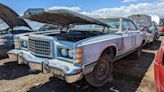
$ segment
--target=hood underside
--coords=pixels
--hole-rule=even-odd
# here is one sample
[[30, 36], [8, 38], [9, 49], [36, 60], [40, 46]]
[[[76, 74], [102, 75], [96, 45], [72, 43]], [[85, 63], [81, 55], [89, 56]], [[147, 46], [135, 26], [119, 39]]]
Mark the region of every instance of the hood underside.
[[31, 29], [31, 28], [23, 19], [17, 18], [20, 16], [18, 14], [8, 7], [0, 3], [0, 17], [3, 21], [7, 23], [10, 28], [13, 28], [17, 26], [25, 26]]
[[108, 27], [110, 26], [97, 20], [81, 14], [67, 10], [62, 9], [54, 10], [49, 11], [44, 9], [29, 9], [23, 14], [25, 15], [21, 17], [23, 18], [29, 19], [31, 20], [40, 22], [45, 23], [56, 25], [63, 26], [68, 26], [70, 24], [94, 24], [101, 25], [107, 27]]
[[149, 27], [151, 24], [151, 16], [143, 14], [139, 14], [135, 15], [132, 15], [128, 17], [128, 18], [132, 20], [141, 26]]

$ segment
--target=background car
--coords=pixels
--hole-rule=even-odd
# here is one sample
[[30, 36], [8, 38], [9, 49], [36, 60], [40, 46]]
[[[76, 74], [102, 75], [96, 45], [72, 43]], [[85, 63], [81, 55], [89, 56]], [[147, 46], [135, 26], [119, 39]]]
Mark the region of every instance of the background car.
[[161, 47], [160, 48], [157, 52], [154, 65], [154, 72], [156, 87], [156, 92], [164, 92], [164, 38], [161, 44]]
[[164, 36], [164, 27], [160, 27], [158, 31], [160, 36]]
[[[132, 15], [128, 17], [130, 19], [134, 21], [138, 26], [140, 30], [146, 33], [146, 43], [145, 41], [146, 44], [149, 43], [147, 44], [152, 43], [154, 44], [156, 39], [160, 38], [159, 37], [158, 32], [158, 27], [157, 29], [158, 26], [156, 22], [152, 20], [152, 17], [148, 15], [142, 14], [135, 14], [137, 15]], [[154, 46], [153, 44], [152, 46]]]
[[160, 20], [159, 31], [158, 29], [159, 36], [164, 36], [164, 18], [161, 18]]
[[[8, 54], [10, 58], [15, 58], [19, 64], [26, 64], [33, 70], [40, 70], [44, 73], [53, 73], [49, 71], [52, 71], [55, 76], [60, 78], [64, 80], [68, 83], [72, 83], [78, 81], [84, 77], [89, 84], [95, 87], [100, 87], [104, 85], [108, 82], [111, 82], [113, 78], [113, 63], [119, 59], [124, 57], [129, 54], [134, 53], [136, 57], [141, 56], [142, 44], [145, 38], [145, 34], [139, 30], [137, 28], [133, 21], [129, 19], [120, 17], [112, 19], [108, 18], [100, 21], [84, 15], [71, 11], [62, 9], [50, 11], [40, 11], [36, 13], [36, 9], [32, 9], [27, 11], [23, 17], [32, 20], [44, 23], [48, 23], [53, 25], [57, 25], [61, 27], [61, 33], [57, 34], [52, 33], [47, 35], [48, 34], [33, 35], [25, 36], [21, 36], [16, 40], [18, 40], [17, 44], [17, 48], [9, 51]], [[24, 45], [20, 45], [23, 43], [28, 43]]]
[[[15, 37], [19, 34], [24, 35], [38, 33], [42, 31], [53, 30], [57, 30], [58, 28], [59, 27], [55, 26], [44, 24], [40, 24], [42, 25], [44, 25], [39, 28], [40, 29], [34, 30], [32, 29], [29, 24], [33, 25], [35, 23], [31, 21], [26, 21], [20, 18], [19, 17], [18, 19], [19, 15], [8, 7], [2, 4], [0, 4], [0, 13], [1, 11], [0, 16], [0, 54], [1, 58], [5, 58], [7, 56], [7, 52], [12, 49], [14, 49], [14, 37]], [[39, 26], [39, 22], [38, 24], [35, 26]]]
[[[14, 35], [22, 33], [31, 32], [31, 27], [22, 19], [18, 18], [19, 16], [19, 15], [8, 7], [2, 4], [0, 4], [0, 13], [1, 11], [0, 16], [1, 21], [0, 24], [0, 31], [1, 29], [0, 34], [0, 56], [7, 56], [6, 52], [9, 50], [14, 48]], [[19, 27], [23, 27], [26, 29], [19, 29]]]

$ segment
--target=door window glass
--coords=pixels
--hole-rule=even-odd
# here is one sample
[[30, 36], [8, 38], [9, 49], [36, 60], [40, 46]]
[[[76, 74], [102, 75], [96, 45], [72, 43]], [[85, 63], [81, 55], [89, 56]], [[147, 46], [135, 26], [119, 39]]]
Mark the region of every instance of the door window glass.
[[128, 30], [129, 27], [128, 22], [126, 19], [123, 19], [122, 27], [123, 29], [121, 30], [125, 31]]
[[132, 21], [129, 20], [128, 22], [130, 29], [130, 31], [136, 31], [137, 29], [135, 25]]

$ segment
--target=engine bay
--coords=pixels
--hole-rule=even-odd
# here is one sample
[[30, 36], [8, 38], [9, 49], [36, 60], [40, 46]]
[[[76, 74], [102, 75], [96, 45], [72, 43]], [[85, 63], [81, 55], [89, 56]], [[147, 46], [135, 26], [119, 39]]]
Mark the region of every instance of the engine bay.
[[92, 37], [101, 35], [106, 34], [104, 32], [96, 31], [82, 31], [72, 30], [68, 32], [62, 32], [59, 34], [51, 34], [47, 36], [52, 36], [58, 39], [58, 40], [62, 40], [74, 42], [84, 39]]

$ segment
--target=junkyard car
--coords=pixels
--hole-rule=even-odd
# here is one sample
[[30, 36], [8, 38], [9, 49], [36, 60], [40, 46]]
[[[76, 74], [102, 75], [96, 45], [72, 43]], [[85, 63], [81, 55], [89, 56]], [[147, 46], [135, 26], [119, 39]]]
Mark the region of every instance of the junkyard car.
[[52, 31], [60, 29], [56, 26], [48, 25], [43, 25], [36, 33], [34, 29], [33, 31], [27, 22], [20, 18], [19, 17], [18, 19], [19, 15], [8, 7], [2, 4], [0, 4], [0, 22], [1, 20], [0, 25], [0, 56], [4, 58], [7, 56], [7, 52], [12, 49], [14, 49], [14, 37], [18, 35], [25, 35], [34, 34], [38, 34], [44, 31], [47, 31], [43, 33], [48, 33], [48, 31], [49, 31], [53, 32]]
[[164, 39], [161, 44], [161, 46], [159, 50], [157, 51], [154, 64], [154, 72], [155, 80], [156, 88], [156, 92], [164, 92], [164, 78], [163, 80], [164, 74]]
[[[53, 34], [46, 34], [23, 36], [15, 39], [17, 43], [15, 49], [8, 52], [9, 57], [18, 60], [19, 63], [24, 63], [28, 65], [33, 69], [41, 69], [44, 73], [51, 72], [55, 76], [64, 80], [69, 83], [75, 82], [85, 77], [85, 78], [89, 84], [95, 87], [99, 87], [103, 85], [112, 80], [113, 62], [135, 51], [137, 56], [141, 54], [141, 48], [143, 40], [145, 35], [137, 29], [135, 24], [130, 20], [125, 18], [105, 19], [100, 19], [100, 21], [80, 14], [70, 11], [61, 9], [49, 11], [45, 10], [41, 11], [34, 10], [36, 9], [31, 9], [26, 12], [22, 18], [24, 18], [50, 24], [57, 25], [61, 26], [61, 33], [57, 34], [51, 33]], [[26, 43], [25, 45], [20, 43]]]
[[160, 36], [164, 36], [164, 27], [160, 27], [158, 31], [158, 32]]
[[158, 39], [158, 31], [156, 23], [152, 21], [152, 20], [151, 16], [142, 14], [135, 14], [137, 15], [132, 15], [128, 17], [128, 18], [132, 20], [139, 26], [140, 30], [146, 33], [146, 39], [145, 42], [146, 40], [145, 44], [148, 43], [155, 42], [156, 39]]
[[[0, 56], [7, 56], [7, 52], [12, 49], [14, 49], [14, 35], [18, 34], [23, 33], [31, 32], [31, 29], [29, 25], [22, 19], [17, 18], [18, 16], [18, 14], [17, 14], [12, 10], [6, 6], [2, 4], [0, 4], [0, 22], [1, 20], [0, 27]], [[22, 29], [17, 28], [21, 26], [21, 27], [24, 26], [24, 28]]]
[[159, 36], [164, 36], [164, 18], [161, 18], [160, 20], [159, 31], [158, 29]]

